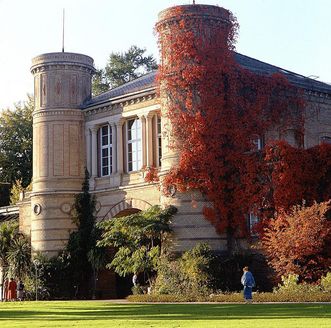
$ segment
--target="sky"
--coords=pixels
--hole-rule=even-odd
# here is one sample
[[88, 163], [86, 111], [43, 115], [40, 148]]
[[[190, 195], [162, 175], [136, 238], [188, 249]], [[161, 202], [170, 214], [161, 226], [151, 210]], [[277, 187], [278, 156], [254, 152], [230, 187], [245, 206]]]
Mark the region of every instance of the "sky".
[[[133, 44], [147, 49], [146, 53], [159, 57], [154, 28], [159, 12], [167, 7], [192, 3], [188, 0], [0, 0], [0, 110], [6, 108], [14, 108], [14, 103], [27, 100], [27, 93], [33, 92], [33, 80], [30, 70], [32, 58], [43, 53], [62, 51], [62, 12], [65, 7], [65, 51], [81, 53], [93, 57], [97, 68], [104, 68], [111, 52], [124, 52]], [[236, 48], [238, 52], [306, 76], [310, 76], [324, 82], [331, 82], [331, 0], [196, 0], [197, 4], [217, 5], [230, 10], [237, 17], [240, 27]]]

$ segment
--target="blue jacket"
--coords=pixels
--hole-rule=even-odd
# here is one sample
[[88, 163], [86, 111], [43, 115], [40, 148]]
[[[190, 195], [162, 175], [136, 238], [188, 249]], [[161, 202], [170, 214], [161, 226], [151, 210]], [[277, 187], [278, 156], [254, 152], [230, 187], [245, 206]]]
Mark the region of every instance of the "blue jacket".
[[252, 287], [256, 286], [255, 285], [255, 281], [253, 276], [251, 272], [249, 271], [245, 271], [241, 279], [241, 282], [243, 286]]

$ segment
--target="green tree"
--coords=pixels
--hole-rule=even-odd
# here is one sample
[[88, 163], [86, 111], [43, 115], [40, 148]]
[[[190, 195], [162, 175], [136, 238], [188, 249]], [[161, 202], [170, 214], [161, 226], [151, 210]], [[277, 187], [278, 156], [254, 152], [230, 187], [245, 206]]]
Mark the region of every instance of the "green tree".
[[30, 191], [32, 190], [32, 186], [31, 182], [26, 188], [23, 188], [21, 180], [16, 180], [12, 187], [10, 191], [10, 204], [13, 205], [17, 203], [19, 201], [20, 197], [20, 193], [25, 190], [26, 191]]
[[79, 297], [85, 297], [89, 296], [89, 290], [92, 274], [93, 267], [92, 266], [88, 255], [91, 250], [95, 248], [96, 241], [95, 224], [95, 197], [89, 193], [89, 174], [86, 168], [85, 171], [85, 178], [82, 187], [82, 192], [75, 196], [73, 221], [77, 226], [77, 231], [72, 232], [68, 240], [67, 251], [69, 254], [72, 278], [72, 282], [77, 288]]
[[106, 266], [112, 268], [121, 276], [126, 276], [135, 272], [136, 274], [144, 272], [150, 282], [149, 276], [151, 271], [155, 271], [157, 268], [158, 261], [164, 247], [161, 250], [161, 245], [165, 246], [165, 241], [171, 232], [170, 221], [178, 209], [172, 206], [162, 210], [160, 206], [151, 206], [148, 210], [139, 212], [131, 215], [101, 222], [97, 226], [103, 229], [102, 238], [98, 243], [98, 246], [107, 247], [113, 247], [117, 250], [111, 263]]
[[101, 237], [101, 231], [98, 227], [94, 226], [91, 237], [92, 237], [92, 241], [93, 241], [90, 249], [87, 254], [88, 261], [90, 264], [92, 268], [92, 298], [95, 299], [96, 297], [96, 283], [98, 279], [98, 274], [101, 269], [105, 268], [107, 260], [107, 255], [106, 248], [104, 247], [97, 247], [97, 242]]
[[125, 53], [114, 52], [110, 54], [106, 67], [97, 71], [93, 78], [92, 89], [93, 95], [97, 95], [108, 90], [110, 88], [116, 87], [133, 80], [153, 70], [158, 68], [156, 61], [152, 55], [145, 56], [146, 49], [140, 48], [134, 45], [133, 44]]
[[12, 276], [22, 279], [23, 277], [27, 276], [30, 270], [31, 262], [31, 246], [30, 242], [28, 238], [22, 234], [18, 234], [15, 239], [13, 238], [9, 249], [7, 253], [7, 260], [9, 265], [9, 269]]
[[5, 268], [9, 267], [8, 266], [8, 261], [7, 256], [12, 243], [18, 232], [18, 223], [15, 221], [7, 221], [9, 222], [4, 222], [0, 224], [0, 265]]
[[14, 110], [6, 109], [0, 113], [0, 181], [10, 183], [12, 186], [16, 180], [21, 180], [23, 188], [27, 187], [30, 183], [32, 175], [32, 114], [34, 107], [34, 102], [32, 96], [28, 96], [28, 100], [22, 104], [16, 104]]

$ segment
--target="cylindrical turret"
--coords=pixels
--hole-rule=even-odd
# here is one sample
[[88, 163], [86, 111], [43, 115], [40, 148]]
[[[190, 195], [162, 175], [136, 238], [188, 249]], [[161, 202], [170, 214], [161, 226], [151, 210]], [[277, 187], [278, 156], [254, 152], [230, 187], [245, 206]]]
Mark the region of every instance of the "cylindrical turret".
[[[194, 38], [194, 45], [196, 53], [204, 53], [205, 63], [202, 59], [199, 63], [200, 67], [210, 64], [208, 51], [214, 51], [214, 46], [221, 47], [227, 51], [229, 46], [228, 39], [231, 28], [229, 11], [221, 7], [206, 5], [183, 5], [168, 8], [160, 12], [158, 17], [159, 19], [156, 26], [161, 47], [160, 52], [161, 60], [162, 74], [171, 75], [175, 74], [180, 75], [181, 73], [178, 68], [185, 67], [196, 60], [188, 55], [185, 48], [179, 49], [187, 38]], [[173, 144], [171, 129], [172, 130], [171, 124], [167, 118], [169, 109], [175, 103], [181, 101], [178, 99], [174, 99], [169, 90], [167, 83], [161, 77], [160, 82], [160, 97], [162, 113], [162, 130], [166, 131], [162, 149], [162, 171], [167, 170], [178, 162], [178, 156], [174, 150], [169, 145]], [[189, 88], [193, 88], [193, 82], [192, 85], [181, 92], [186, 93], [190, 92]], [[221, 53], [222, 49], [217, 49]]]
[[65, 247], [70, 231], [75, 228], [71, 221], [70, 212], [72, 207], [74, 194], [80, 192], [84, 176], [85, 157], [84, 136], [84, 118], [80, 106], [91, 97], [91, 78], [94, 71], [93, 59], [85, 55], [61, 52], [41, 55], [33, 59], [31, 71], [34, 76], [35, 109], [33, 116], [33, 187], [31, 199], [32, 212], [31, 221], [31, 241], [33, 252], [39, 251], [49, 256], [56, 255], [58, 251]]
[[[200, 68], [207, 72], [211, 66], [219, 64], [222, 59], [214, 55], [215, 51], [219, 54], [228, 56], [231, 45], [232, 34], [231, 16], [230, 12], [221, 7], [206, 5], [185, 5], [168, 8], [159, 13], [159, 20], [156, 26], [159, 37], [161, 64], [159, 79], [159, 87], [162, 117], [162, 128], [163, 132], [162, 147], [162, 169], [160, 174], [162, 182], [162, 176], [166, 175], [168, 170], [177, 165], [179, 157], [176, 136], [182, 138], [181, 131], [184, 127], [173, 126], [177, 123], [172, 121], [174, 115], [172, 111], [193, 112], [201, 100], [199, 92], [203, 87], [203, 75], [195, 74]], [[200, 192], [196, 191], [181, 193], [172, 188], [170, 191], [171, 197], [162, 195], [161, 200], [162, 205], [175, 205], [179, 210], [174, 219], [173, 224], [175, 236], [175, 250], [182, 251], [190, 248], [199, 242], [208, 242], [213, 249], [224, 249], [226, 244], [225, 239], [218, 235], [212, 225], [204, 218], [203, 211], [204, 206], [209, 205]], [[190, 110], [186, 107], [188, 99], [192, 100]], [[190, 75], [190, 67], [195, 71]], [[188, 78], [183, 75], [187, 74]], [[216, 58], [216, 62], [212, 61]]]

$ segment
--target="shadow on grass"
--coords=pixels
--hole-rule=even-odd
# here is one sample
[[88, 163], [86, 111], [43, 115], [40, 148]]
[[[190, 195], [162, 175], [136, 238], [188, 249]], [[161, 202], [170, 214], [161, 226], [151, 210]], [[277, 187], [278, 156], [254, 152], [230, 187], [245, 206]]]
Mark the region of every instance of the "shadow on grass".
[[43, 320], [53, 321], [82, 320], [188, 320], [210, 320], [267, 319], [312, 318], [318, 318], [331, 319], [331, 304], [249, 304], [245, 305], [227, 304], [125, 304], [89, 303], [90, 307], [83, 303], [73, 303], [67, 302], [62, 305], [58, 303], [46, 302], [48, 303], [36, 303], [34, 307], [32, 303], [23, 304], [20, 306], [7, 306], [3, 308], [0, 304], [0, 323], [4, 320], [30, 320], [34, 321]]

